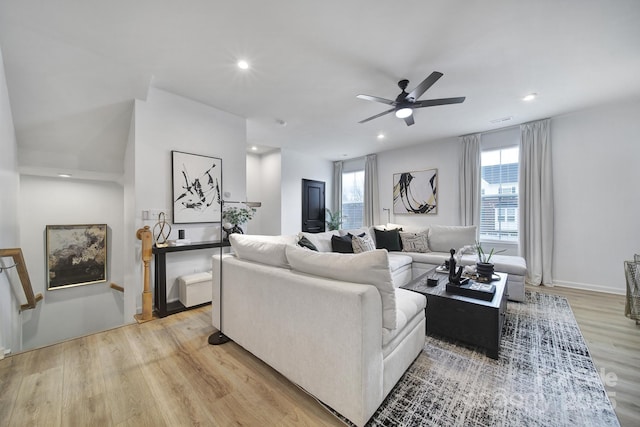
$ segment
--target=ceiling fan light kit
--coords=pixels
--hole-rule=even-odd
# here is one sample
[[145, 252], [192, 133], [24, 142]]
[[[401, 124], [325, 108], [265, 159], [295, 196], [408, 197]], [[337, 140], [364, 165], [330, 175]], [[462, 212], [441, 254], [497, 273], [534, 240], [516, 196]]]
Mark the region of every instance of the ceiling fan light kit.
[[403, 119], [412, 115], [413, 111], [411, 108], [405, 107], [406, 108], [401, 108], [397, 110], [396, 110], [395, 114], [397, 118], [399, 118]]
[[399, 81], [398, 85], [402, 91], [394, 100], [389, 100], [384, 98], [368, 95], [357, 95], [357, 98], [369, 101], [381, 103], [392, 106], [393, 108], [363, 120], [358, 123], [364, 123], [392, 112], [399, 118], [403, 119], [408, 126], [414, 125], [413, 110], [416, 108], [421, 108], [442, 105], [460, 103], [464, 102], [465, 97], [448, 98], [418, 101], [418, 98], [424, 94], [435, 82], [444, 75], [439, 72], [435, 71], [409, 93], [405, 90], [410, 80], [404, 79]]

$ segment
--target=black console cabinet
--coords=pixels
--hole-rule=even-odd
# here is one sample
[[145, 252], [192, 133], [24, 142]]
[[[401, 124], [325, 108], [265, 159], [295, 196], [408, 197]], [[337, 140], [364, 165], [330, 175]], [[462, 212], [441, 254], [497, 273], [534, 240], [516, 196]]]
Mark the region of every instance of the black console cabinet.
[[155, 308], [159, 317], [164, 317], [179, 312], [188, 310], [179, 300], [167, 304], [166, 297], [166, 254], [169, 253], [205, 249], [226, 247], [230, 245], [228, 241], [210, 241], [208, 242], [196, 242], [190, 245], [174, 246], [158, 247], [154, 245], [152, 249], [154, 256], [154, 298]]

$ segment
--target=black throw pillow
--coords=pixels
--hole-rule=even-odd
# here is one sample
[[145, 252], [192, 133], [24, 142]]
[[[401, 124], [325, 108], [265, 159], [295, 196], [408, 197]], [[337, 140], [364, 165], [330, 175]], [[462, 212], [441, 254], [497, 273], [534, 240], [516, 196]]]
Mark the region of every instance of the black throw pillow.
[[401, 241], [399, 231], [399, 229], [387, 230], [379, 230], [374, 228], [376, 243], [376, 247], [379, 249], [387, 249], [387, 251], [401, 251], [402, 249]]
[[353, 253], [352, 242], [352, 235], [338, 236], [334, 235], [331, 239], [332, 251], [339, 253]]
[[317, 247], [307, 238], [304, 235], [303, 238], [302, 236], [298, 242], [298, 244], [299, 246], [307, 248], [314, 251], [318, 251]]
[[[344, 236], [332, 236], [331, 242], [332, 246], [332, 251], [339, 253], [354, 253], [352, 243], [353, 234], [349, 233]], [[361, 233], [358, 237], [363, 237], [366, 233]]]

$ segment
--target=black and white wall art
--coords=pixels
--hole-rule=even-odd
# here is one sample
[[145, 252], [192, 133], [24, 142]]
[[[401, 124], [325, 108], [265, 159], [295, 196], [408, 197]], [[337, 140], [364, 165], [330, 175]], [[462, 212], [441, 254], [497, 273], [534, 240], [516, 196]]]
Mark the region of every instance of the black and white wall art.
[[437, 214], [437, 169], [431, 169], [429, 170], [398, 173], [393, 175], [393, 210], [394, 214]]
[[192, 223], [209, 223], [221, 221], [221, 216], [222, 160], [218, 158], [175, 151], [172, 151], [173, 223], [177, 224]]
[[87, 225], [46, 225], [46, 252], [47, 258], [48, 290], [58, 289], [103, 282], [107, 281], [107, 224], [89, 224]]

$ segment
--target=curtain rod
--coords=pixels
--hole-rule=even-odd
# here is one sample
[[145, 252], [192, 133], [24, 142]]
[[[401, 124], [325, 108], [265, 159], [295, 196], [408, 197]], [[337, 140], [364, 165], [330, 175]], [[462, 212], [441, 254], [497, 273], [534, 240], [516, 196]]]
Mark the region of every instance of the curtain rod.
[[475, 132], [467, 134], [461, 135], [458, 137], [462, 137], [477, 134], [483, 135], [497, 132], [509, 130], [513, 128], [520, 127], [518, 126], [534, 123], [540, 121], [547, 120], [551, 118], [543, 118], [541, 119], [540, 119], [524, 122], [517, 124], [512, 125], [505, 127], [493, 129], [487, 131], [481, 132]]

